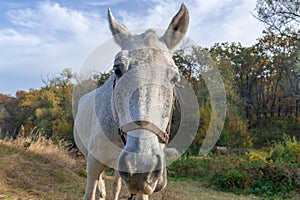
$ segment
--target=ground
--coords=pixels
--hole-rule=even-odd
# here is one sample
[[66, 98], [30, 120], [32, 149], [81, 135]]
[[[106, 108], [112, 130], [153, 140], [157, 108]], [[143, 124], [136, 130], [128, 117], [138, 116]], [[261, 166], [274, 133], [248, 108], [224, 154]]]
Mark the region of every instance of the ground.
[[[47, 199], [51, 200], [66, 199], [72, 200], [79, 199], [83, 199], [86, 178], [85, 165], [85, 161], [83, 157], [78, 157], [70, 156], [67, 152], [60, 149], [55, 149], [50, 145], [42, 148], [40, 147], [34, 149], [26, 148], [21, 145], [17, 145], [10, 143], [4, 142], [0, 140], [0, 199], [11, 200], [16, 200]], [[158, 192], [151, 197], [152, 200], [210, 200], [233, 199], [237, 200], [260, 199], [259, 197], [251, 196], [236, 195], [231, 193], [225, 193], [214, 190], [204, 182], [200, 182], [189, 180], [173, 179], [169, 179], [167, 188], [162, 192]], [[108, 172], [105, 178], [108, 196], [107, 199], [111, 199], [110, 195], [111, 191], [111, 185], [113, 177]], [[129, 196], [124, 185], [123, 185], [120, 199], [127, 199]]]

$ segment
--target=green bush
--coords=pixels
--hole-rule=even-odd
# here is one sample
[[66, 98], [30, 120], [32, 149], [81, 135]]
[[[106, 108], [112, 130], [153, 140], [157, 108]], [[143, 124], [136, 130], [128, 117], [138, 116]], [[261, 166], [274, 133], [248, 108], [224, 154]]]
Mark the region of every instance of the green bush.
[[204, 158], [194, 157], [184, 157], [171, 164], [168, 168], [169, 176], [175, 178], [186, 178], [197, 179], [201, 181], [206, 181], [218, 190], [237, 193], [238, 194], [252, 194], [268, 198], [277, 197], [282, 199], [291, 197], [296, 192], [300, 192], [299, 170], [300, 168], [300, 148], [295, 139], [285, 139], [285, 141], [280, 143], [275, 144], [273, 148], [267, 151], [252, 151], [245, 155], [240, 156], [234, 155], [228, 155], [224, 156], [216, 155], [211, 155]]
[[299, 190], [299, 182], [297, 178], [297, 174], [296, 169], [299, 164], [296, 166], [292, 163], [285, 163], [281, 161], [277, 162], [266, 162], [263, 160], [258, 161], [254, 161], [246, 160], [245, 162], [237, 163], [228, 167], [224, 166], [224, 172], [220, 171], [212, 176], [210, 180], [212, 184], [216, 186], [217, 189], [224, 191], [228, 191], [238, 193], [245, 192], [243, 193], [253, 194], [265, 197], [270, 197], [277, 196], [282, 198], [286, 198], [291, 196], [293, 192]]
[[[293, 174], [289, 173], [288, 170], [287, 166], [280, 166], [280, 164], [278, 163], [269, 164], [267, 162], [266, 164], [262, 166], [259, 168], [253, 168], [252, 171], [253, 172], [251, 180], [251, 188], [247, 189], [247, 193], [264, 196], [264, 197], [268, 197], [277, 196], [282, 198], [286, 198], [291, 196], [292, 192], [298, 188], [297, 183]], [[254, 173], [258, 171], [260, 172], [258, 173]]]
[[199, 177], [204, 178], [206, 175], [206, 173], [209, 168], [211, 162], [211, 158], [209, 157], [204, 158], [194, 157], [184, 157], [180, 159], [179, 159], [173, 163], [168, 167], [168, 175], [173, 178], [179, 178], [181, 177], [193, 179], [198, 179]]
[[212, 175], [211, 179], [211, 183], [213, 183], [219, 190], [223, 191], [227, 191], [234, 192], [238, 194], [249, 187], [249, 182], [250, 182], [248, 174], [244, 171], [239, 169], [231, 169], [227, 171], [225, 171], [222, 173], [217, 173]]

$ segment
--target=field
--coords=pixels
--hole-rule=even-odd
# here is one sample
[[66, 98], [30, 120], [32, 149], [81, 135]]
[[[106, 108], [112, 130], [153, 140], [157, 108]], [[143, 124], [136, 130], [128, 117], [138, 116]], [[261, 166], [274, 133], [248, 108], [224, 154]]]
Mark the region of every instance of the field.
[[[45, 141], [41, 141], [25, 147], [26, 141], [21, 140], [12, 142], [0, 140], [0, 199], [10, 200], [19, 199], [25, 200], [34, 199], [83, 199], [86, 178], [85, 167], [85, 161], [83, 157], [75, 157], [71, 155], [62, 148]], [[169, 178], [169, 182], [166, 190], [153, 195], [150, 199], [161, 200], [205, 200], [210, 199], [214, 200], [229, 199], [237, 199], [241, 200], [252, 199], [262, 199], [252, 195], [236, 195], [232, 193], [228, 193], [217, 191], [210, 187], [207, 182], [181, 178]], [[107, 199], [110, 199], [112, 176], [107, 175], [105, 179], [107, 190]], [[130, 196], [126, 191], [126, 187], [122, 187], [121, 199], [126, 199]], [[300, 197], [296, 196], [293, 199]]]

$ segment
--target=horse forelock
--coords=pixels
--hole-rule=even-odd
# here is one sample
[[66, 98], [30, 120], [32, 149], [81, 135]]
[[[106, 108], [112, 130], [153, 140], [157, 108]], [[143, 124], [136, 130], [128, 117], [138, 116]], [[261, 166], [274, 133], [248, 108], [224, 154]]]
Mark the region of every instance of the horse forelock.
[[153, 29], [149, 29], [145, 31], [143, 40], [145, 45], [150, 47], [154, 47], [158, 46], [158, 44], [162, 43], [160, 42], [155, 30]]

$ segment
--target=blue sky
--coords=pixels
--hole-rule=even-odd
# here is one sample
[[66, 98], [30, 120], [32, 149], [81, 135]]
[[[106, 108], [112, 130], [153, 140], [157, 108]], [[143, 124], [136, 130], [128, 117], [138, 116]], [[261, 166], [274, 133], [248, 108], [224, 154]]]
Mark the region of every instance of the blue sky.
[[[58, 74], [65, 68], [71, 68], [74, 72], [78, 72], [82, 63], [92, 50], [105, 41], [111, 38], [106, 17], [108, 7], [110, 7], [115, 16], [133, 30], [151, 27], [165, 29], [174, 15], [178, 10], [182, 2], [174, 0], [113, 0], [109, 1], [91, 0], [49, 0], [45, 1], [33, 0], [0, 0], [0, 93], [15, 95], [16, 90], [23, 90], [27, 91], [31, 88], [39, 88], [43, 86], [42, 77], [52, 77]], [[261, 34], [264, 28], [263, 24], [256, 20], [251, 14], [255, 6], [255, 0], [186, 0], [184, 2], [190, 11], [190, 24], [187, 36], [203, 47], [210, 47], [217, 42], [240, 42], [246, 46], [251, 46]]]

